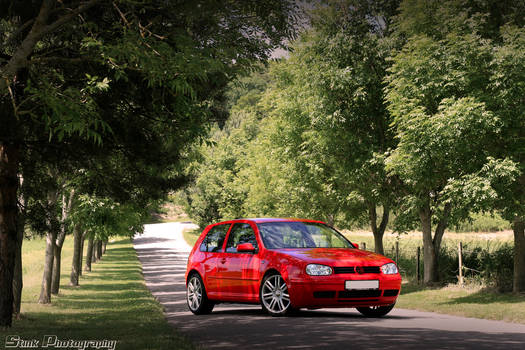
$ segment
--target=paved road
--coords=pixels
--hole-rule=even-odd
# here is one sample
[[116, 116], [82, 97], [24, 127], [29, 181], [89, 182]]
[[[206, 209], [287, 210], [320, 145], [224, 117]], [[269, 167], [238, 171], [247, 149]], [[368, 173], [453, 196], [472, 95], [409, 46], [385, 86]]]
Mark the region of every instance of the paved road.
[[444, 315], [400, 309], [395, 309], [386, 317], [379, 319], [366, 319], [353, 309], [324, 309], [312, 311], [303, 311], [294, 317], [274, 318], [263, 314], [259, 306], [218, 304], [211, 315], [195, 316], [188, 311], [185, 298], [184, 276], [189, 248], [182, 238], [182, 228], [192, 226], [188, 223], [148, 224], [144, 234], [135, 238], [134, 245], [142, 265], [147, 286], [164, 307], [166, 317], [173, 326], [206, 349], [371, 349], [478, 349], [525, 349], [525, 325]]

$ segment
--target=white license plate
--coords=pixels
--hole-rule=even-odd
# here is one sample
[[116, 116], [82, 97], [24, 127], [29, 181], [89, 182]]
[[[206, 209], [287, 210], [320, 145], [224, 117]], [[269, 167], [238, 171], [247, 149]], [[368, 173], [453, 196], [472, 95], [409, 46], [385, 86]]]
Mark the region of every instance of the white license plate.
[[379, 280], [351, 280], [349, 281], [345, 281], [345, 289], [350, 290], [374, 289], [379, 289]]

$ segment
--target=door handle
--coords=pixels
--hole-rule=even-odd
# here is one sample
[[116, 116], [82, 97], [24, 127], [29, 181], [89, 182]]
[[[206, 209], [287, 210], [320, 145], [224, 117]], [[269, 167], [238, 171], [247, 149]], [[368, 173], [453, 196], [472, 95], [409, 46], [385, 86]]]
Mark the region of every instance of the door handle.
[[226, 259], [224, 258], [222, 258], [221, 261], [222, 264], [226, 263]]

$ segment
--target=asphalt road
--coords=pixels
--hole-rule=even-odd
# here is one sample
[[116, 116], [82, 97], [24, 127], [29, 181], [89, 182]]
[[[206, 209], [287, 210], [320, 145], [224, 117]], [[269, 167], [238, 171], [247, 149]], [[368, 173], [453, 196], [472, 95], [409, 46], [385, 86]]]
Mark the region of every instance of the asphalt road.
[[177, 329], [205, 349], [392, 349], [396, 350], [407, 349], [516, 349], [525, 350], [525, 325], [452, 316], [401, 309], [395, 309], [388, 315], [380, 319], [363, 318], [355, 309], [323, 309], [312, 311], [303, 311], [291, 317], [275, 318], [264, 314], [259, 306], [230, 304], [217, 305], [211, 315], [196, 316], [189, 312], [186, 303], [184, 277], [189, 248], [182, 237], [182, 229], [192, 223], [147, 224], [145, 233], [134, 239], [135, 248], [143, 267], [143, 272], [147, 286], [163, 306], [167, 320]]

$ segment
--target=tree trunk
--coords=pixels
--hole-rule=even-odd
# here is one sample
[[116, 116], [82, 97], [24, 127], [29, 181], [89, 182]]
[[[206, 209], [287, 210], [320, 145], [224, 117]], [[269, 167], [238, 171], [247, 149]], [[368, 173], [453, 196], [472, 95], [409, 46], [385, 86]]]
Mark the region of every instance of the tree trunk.
[[434, 246], [432, 236], [431, 215], [431, 211], [429, 205], [427, 205], [420, 209], [419, 214], [422, 228], [423, 242], [423, 248], [424, 254], [423, 253], [424, 270], [424, 283], [429, 284], [439, 281], [438, 268], [438, 260]]
[[97, 249], [98, 241], [94, 241], [93, 244], [91, 259], [91, 262], [92, 264], [97, 262]]
[[104, 241], [102, 247], [102, 254], [105, 254], [106, 253], [107, 241]]
[[70, 286], [79, 286], [79, 276], [82, 265], [81, 261], [82, 251], [81, 253], [82, 243], [82, 234], [78, 224], [74, 226], [74, 233], [73, 231], [74, 239], [74, 244], [72, 264], [72, 268], [70, 276]]
[[66, 195], [65, 188], [62, 188], [62, 212], [60, 222], [60, 232], [57, 238], [55, 247], [54, 256], [53, 268], [52, 281], [52, 294], [58, 295], [60, 287], [61, 265], [61, 253], [66, 235], [66, 221], [68, 217], [72, 207], [75, 192], [74, 189], [70, 190], [69, 197]]
[[52, 273], [52, 277], [51, 292], [56, 295], [59, 293], [60, 284], [61, 268], [61, 253], [63, 245], [65, 238], [65, 229], [66, 228], [62, 227], [55, 244], [54, 249], [54, 256]]
[[46, 240], [45, 263], [40, 296], [38, 302], [42, 304], [47, 304], [51, 302], [51, 287], [53, 266], [54, 256], [56, 241], [57, 234], [55, 230], [51, 229], [46, 236]]
[[375, 203], [369, 204], [369, 215], [370, 223], [374, 238], [374, 248], [375, 252], [380, 254], [384, 254], [383, 238], [389, 218], [389, 207], [383, 204], [383, 213], [381, 222], [378, 228], [377, 223], [377, 218], [376, 207]]
[[86, 261], [84, 270], [87, 271], [91, 271], [92, 258], [93, 254], [93, 248], [94, 242], [93, 238], [89, 238], [88, 243], [88, 245], [86, 255]]
[[326, 223], [330, 226], [333, 227], [334, 223], [335, 223], [335, 219], [334, 215], [330, 214], [327, 214], [327, 219]]
[[103, 243], [100, 239], [97, 243], [97, 250], [96, 255], [97, 253], [97, 258], [99, 261], [102, 257], [102, 247]]
[[516, 218], [513, 223], [514, 241], [514, 269], [513, 288], [513, 292], [517, 293], [521, 293], [525, 292], [525, 221], [520, 219]]
[[85, 238], [85, 233], [83, 233], [81, 239], [81, 244], [79, 260], [79, 271], [78, 269], [79, 276], [82, 276], [83, 270], [82, 271], [83, 259], [84, 252]]
[[[14, 270], [13, 287], [13, 314], [18, 318], [20, 314], [21, 306], [21, 297], [23, 286], [22, 254], [22, 247], [24, 235], [25, 223], [25, 217], [23, 213], [19, 213], [18, 230], [18, 240], [16, 250], [15, 266]], [[22, 198], [21, 203], [25, 202]]]
[[[13, 281], [16, 251], [18, 242], [18, 224], [17, 226], [18, 212], [17, 203], [18, 199], [17, 194], [19, 183], [17, 175], [19, 164], [19, 151], [17, 147], [12, 144], [0, 141], [0, 328], [9, 327], [12, 325], [13, 306]], [[2, 117], [2, 128], [6, 127]]]
[[448, 223], [448, 218], [450, 214], [451, 208], [449, 204], [446, 204], [444, 208], [443, 216], [438, 223], [434, 236], [432, 238], [432, 212], [428, 203], [421, 208], [420, 207], [419, 213], [422, 229], [424, 254], [423, 258], [424, 264], [424, 283], [431, 284], [439, 282], [439, 267], [438, 269], [440, 247], [443, 236]]

